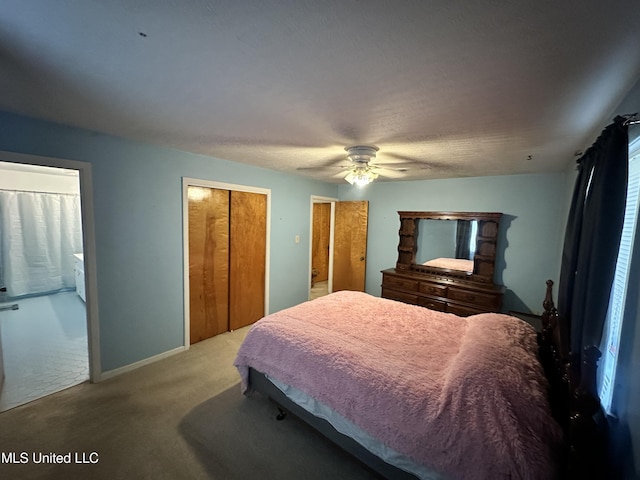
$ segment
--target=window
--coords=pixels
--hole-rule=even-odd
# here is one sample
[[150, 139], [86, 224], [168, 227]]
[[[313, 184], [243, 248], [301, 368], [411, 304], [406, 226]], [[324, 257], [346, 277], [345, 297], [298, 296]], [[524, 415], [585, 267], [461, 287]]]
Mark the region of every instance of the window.
[[476, 235], [477, 237], [478, 222], [476, 221], [471, 221], [471, 229], [469, 241], [469, 251], [470, 249], [469, 259], [473, 259], [475, 255], [477, 242]]
[[613, 410], [613, 393], [620, 341], [621, 330], [624, 313], [631, 259], [638, 215], [640, 187], [640, 138], [630, 146], [629, 175], [625, 214], [615, 272], [601, 346], [603, 354], [599, 371], [599, 394], [603, 408], [609, 414], [616, 414]]

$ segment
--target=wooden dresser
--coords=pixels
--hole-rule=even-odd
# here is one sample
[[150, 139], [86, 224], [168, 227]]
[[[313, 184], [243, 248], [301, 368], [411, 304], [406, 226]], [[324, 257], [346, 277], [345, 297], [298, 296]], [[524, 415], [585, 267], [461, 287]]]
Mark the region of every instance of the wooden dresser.
[[436, 310], [464, 316], [487, 312], [500, 312], [504, 290], [503, 286], [462, 281], [446, 277], [388, 269], [382, 272], [382, 297], [417, 305]]
[[[505, 286], [494, 284], [495, 261], [501, 213], [459, 212], [413, 212], [400, 211], [398, 258], [395, 269], [382, 270], [382, 297], [463, 316], [487, 312], [500, 312]], [[437, 257], [441, 260], [461, 259], [473, 265], [465, 270], [437, 267], [430, 260]], [[439, 265], [451, 265], [450, 261]], [[437, 235], [433, 232], [446, 232]]]

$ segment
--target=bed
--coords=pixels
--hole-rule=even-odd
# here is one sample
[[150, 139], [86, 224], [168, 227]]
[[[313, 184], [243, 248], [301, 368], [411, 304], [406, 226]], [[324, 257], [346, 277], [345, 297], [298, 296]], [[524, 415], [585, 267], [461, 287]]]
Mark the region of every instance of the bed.
[[[261, 392], [289, 411], [302, 418], [386, 478], [452, 479], [457, 478], [554, 478], [559, 470], [564, 472], [569, 450], [566, 445], [567, 425], [561, 418], [575, 414], [563, 372], [565, 365], [554, 343], [557, 322], [548, 284], [543, 333], [539, 336], [527, 322], [503, 314], [481, 314], [464, 318], [357, 292], [338, 292], [264, 317], [251, 328], [236, 357], [243, 393]], [[550, 407], [549, 384], [556, 389]], [[537, 350], [540, 339], [548, 346]], [[555, 364], [558, 374], [549, 376]]]

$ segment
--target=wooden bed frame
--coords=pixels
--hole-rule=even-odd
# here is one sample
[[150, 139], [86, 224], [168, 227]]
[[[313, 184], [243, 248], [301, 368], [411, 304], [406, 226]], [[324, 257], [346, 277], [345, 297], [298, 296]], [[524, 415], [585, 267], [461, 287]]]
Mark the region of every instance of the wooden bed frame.
[[[564, 430], [565, 436], [564, 450], [558, 453], [558, 479], [574, 479], [605, 478], [604, 441], [601, 424], [598, 419], [601, 410], [596, 385], [596, 371], [600, 352], [596, 346], [587, 347], [580, 366], [580, 356], [569, 352], [569, 325], [559, 316], [554, 304], [552, 294], [553, 281], [548, 280], [545, 298], [543, 303], [542, 328], [538, 335], [539, 357], [549, 382], [549, 399], [553, 415]], [[250, 367], [249, 382], [251, 389], [258, 391], [277, 404], [280, 411], [277, 419], [283, 419], [288, 411], [302, 420], [386, 479], [395, 480], [416, 480], [415, 476], [383, 461], [349, 437], [339, 432], [328, 422], [311, 414], [292, 401], [260, 372]]]
[[276, 419], [283, 420], [287, 412], [295, 415], [338, 446], [362, 462], [371, 469], [385, 478], [391, 480], [416, 480], [416, 476], [389, 464], [367, 450], [354, 440], [338, 431], [327, 421], [313, 415], [305, 410], [287, 397], [284, 393], [268, 380], [264, 374], [250, 367], [249, 372], [249, 383], [252, 389], [261, 393], [277, 404], [280, 412]]
[[605, 422], [597, 391], [597, 366], [601, 353], [598, 347], [594, 345], [585, 346], [583, 355], [570, 351], [570, 323], [565, 319], [560, 317], [553, 301], [552, 293], [553, 281], [548, 279], [545, 299], [543, 303], [542, 330], [539, 334], [539, 345], [540, 359], [549, 383], [549, 399], [553, 414], [564, 430], [565, 436], [565, 451], [560, 452], [560, 478], [577, 479], [595, 479], [606, 478], [606, 467]]

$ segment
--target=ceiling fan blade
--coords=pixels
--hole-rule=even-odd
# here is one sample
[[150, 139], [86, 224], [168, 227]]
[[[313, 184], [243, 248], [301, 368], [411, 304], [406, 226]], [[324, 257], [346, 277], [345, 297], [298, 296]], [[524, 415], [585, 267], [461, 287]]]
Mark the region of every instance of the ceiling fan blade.
[[385, 152], [385, 155], [391, 158], [395, 158], [403, 161], [402, 163], [398, 163], [394, 165], [404, 165], [409, 166], [413, 169], [421, 169], [419, 170], [428, 169], [451, 170], [456, 170], [457, 166], [449, 163], [439, 162], [429, 161], [431, 160], [414, 159], [410, 157], [404, 155], [400, 155], [392, 152]]
[[379, 169], [377, 172], [381, 178], [393, 179], [397, 179], [405, 177], [404, 171], [400, 170], [390, 170], [385, 168], [383, 169]]
[[373, 167], [381, 167], [387, 169], [393, 170], [404, 171], [414, 169], [428, 169], [433, 168], [428, 164], [424, 163], [412, 162], [404, 162], [390, 163], [384, 162], [386, 163], [377, 163], [370, 165]]
[[349, 169], [354, 167], [351, 165], [325, 165], [323, 166], [301, 167], [297, 167], [296, 170], [301, 171], [309, 171], [330, 170], [344, 170]]

